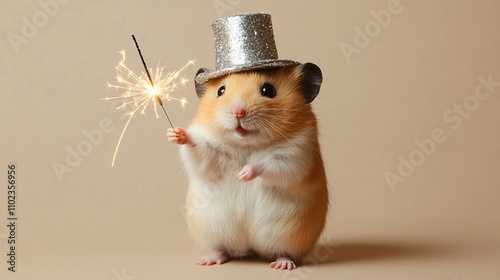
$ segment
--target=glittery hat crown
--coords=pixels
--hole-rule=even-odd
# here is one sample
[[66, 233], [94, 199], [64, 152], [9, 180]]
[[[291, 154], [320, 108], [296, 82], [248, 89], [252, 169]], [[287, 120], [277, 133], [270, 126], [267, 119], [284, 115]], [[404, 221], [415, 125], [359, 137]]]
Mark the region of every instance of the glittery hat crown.
[[209, 70], [205, 68], [201, 68], [198, 72], [195, 78], [195, 83], [202, 84], [212, 79], [243, 71], [280, 67], [300, 64], [299, 62], [288, 60], [279, 60], [275, 43], [271, 18], [270, 14], [258, 13], [254, 14], [244, 14], [222, 18], [215, 20], [212, 25], [214, 35], [216, 54], [216, 70]]

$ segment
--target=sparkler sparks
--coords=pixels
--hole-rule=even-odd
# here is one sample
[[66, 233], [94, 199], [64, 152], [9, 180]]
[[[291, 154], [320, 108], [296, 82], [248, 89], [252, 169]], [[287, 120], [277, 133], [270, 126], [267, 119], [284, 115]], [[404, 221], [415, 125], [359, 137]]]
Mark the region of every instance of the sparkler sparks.
[[116, 68], [118, 85], [110, 84], [108, 81], [107, 87], [123, 91], [120, 95], [113, 97], [106, 97], [105, 100], [111, 100], [118, 99], [122, 100], [122, 104], [116, 108], [119, 110], [130, 109], [127, 113], [128, 119], [123, 129], [116, 146], [112, 162], [112, 167], [114, 165], [117, 153], [124, 135], [133, 117], [138, 113], [145, 114], [148, 107], [151, 107], [158, 119], [157, 101], [162, 108], [171, 126], [173, 126], [163, 105], [162, 99], [169, 101], [173, 100], [179, 102], [183, 109], [187, 103], [186, 98], [178, 98], [170, 94], [179, 86], [184, 85], [188, 80], [184, 78], [179, 78], [180, 73], [189, 66], [194, 64], [194, 60], [190, 61], [179, 70], [172, 72], [168, 72], [164, 71], [164, 67], [157, 66], [155, 70], [147, 68], [134, 36], [133, 37], [145, 68], [145, 72], [141, 72], [139, 75], [135, 73], [125, 65], [126, 55], [124, 50], [120, 52], [122, 58]]

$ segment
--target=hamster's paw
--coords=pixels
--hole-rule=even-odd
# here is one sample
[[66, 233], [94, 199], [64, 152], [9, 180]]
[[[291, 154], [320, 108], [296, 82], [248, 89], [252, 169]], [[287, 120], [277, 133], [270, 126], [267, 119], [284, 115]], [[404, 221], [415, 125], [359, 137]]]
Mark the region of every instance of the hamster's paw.
[[271, 263], [270, 266], [272, 268], [279, 270], [292, 270], [296, 268], [296, 266], [294, 262], [290, 259], [286, 257], [278, 257], [276, 261]]
[[197, 260], [196, 264], [202, 266], [210, 266], [215, 264], [219, 264], [220, 265], [225, 263], [229, 261], [229, 255], [226, 253], [221, 253], [221, 254], [213, 256], [207, 256], [201, 257]]
[[252, 180], [259, 176], [262, 170], [262, 168], [256, 165], [250, 164], [246, 164], [238, 174], [238, 179], [243, 182], [251, 181]]
[[175, 128], [175, 130], [171, 128], [168, 128], [167, 133], [168, 140], [171, 142], [182, 145], [191, 143], [190, 142], [190, 140], [185, 131], [183, 128]]

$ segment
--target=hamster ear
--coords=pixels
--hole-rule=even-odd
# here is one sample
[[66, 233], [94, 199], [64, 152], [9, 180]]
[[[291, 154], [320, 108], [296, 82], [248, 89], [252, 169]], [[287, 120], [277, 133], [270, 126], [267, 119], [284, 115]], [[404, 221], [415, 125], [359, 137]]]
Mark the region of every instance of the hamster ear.
[[[195, 81], [195, 90], [197, 94], [197, 95], [200, 99], [204, 94], [206, 89], [206, 85], [204, 84], [200, 84]], [[200, 74], [210, 70], [206, 69], [208, 68], [201, 68], [196, 72], [195, 77], [195, 78]]]
[[303, 93], [307, 103], [311, 103], [316, 97], [318, 95], [323, 78], [322, 77], [322, 73], [319, 67], [312, 63], [304, 63], [296, 68], [296, 71], [301, 74], [301, 79], [299, 87], [302, 92]]

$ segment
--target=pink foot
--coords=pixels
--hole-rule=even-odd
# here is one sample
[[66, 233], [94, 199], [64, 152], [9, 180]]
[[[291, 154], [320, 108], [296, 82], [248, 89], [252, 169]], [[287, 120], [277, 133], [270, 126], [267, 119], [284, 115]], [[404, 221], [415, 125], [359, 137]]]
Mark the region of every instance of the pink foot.
[[238, 174], [238, 179], [243, 182], [251, 181], [252, 180], [259, 176], [262, 171], [262, 168], [256, 165], [250, 164], [246, 164]]
[[175, 130], [171, 128], [170, 127], [167, 131], [167, 136], [169, 141], [181, 145], [188, 144], [192, 145], [191, 139], [188, 136], [183, 128], [175, 128]]
[[285, 257], [278, 257], [276, 261], [271, 263], [270, 266], [272, 268], [279, 270], [292, 270], [296, 268], [296, 266], [293, 261], [289, 258]]
[[197, 260], [196, 264], [202, 266], [210, 266], [215, 264], [219, 264], [220, 265], [225, 263], [229, 261], [229, 255], [226, 253], [221, 253], [221, 254], [213, 256], [207, 256], [201, 257]]

